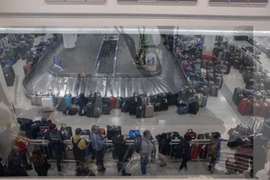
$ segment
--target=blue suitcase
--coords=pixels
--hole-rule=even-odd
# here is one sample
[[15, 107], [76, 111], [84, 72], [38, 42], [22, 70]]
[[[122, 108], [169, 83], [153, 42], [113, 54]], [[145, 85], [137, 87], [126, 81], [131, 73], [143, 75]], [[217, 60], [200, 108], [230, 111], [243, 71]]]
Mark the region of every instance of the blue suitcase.
[[180, 114], [187, 114], [189, 110], [189, 106], [188, 103], [184, 102], [180, 102], [178, 108], [177, 109], [177, 113]]
[[136, 139], [137, 137], [141, 137], [140, 130], [130, 130], [129, 133], [129, 138], [132, 139]]
[[65, 105], [67, 108], [72, 106], [72, 98], [71, 94], [66, 94], [64, 97]]
[[207, 97], [205, 96], [203, 96], [201, 107], [205, 107], [207, 104]]

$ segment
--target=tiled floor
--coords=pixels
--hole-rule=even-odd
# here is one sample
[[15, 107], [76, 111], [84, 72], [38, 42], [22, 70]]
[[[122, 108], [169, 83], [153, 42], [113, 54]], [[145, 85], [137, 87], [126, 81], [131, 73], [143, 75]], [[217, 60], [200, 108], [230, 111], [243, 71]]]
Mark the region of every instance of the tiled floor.
[[[54, 112], [51, 114], [44, 114], [39, 111], [40, 107], [31, 106], [29, 100], [25, 97], [21, 87], [23, 76], [24, 78], [22, 67], [24, 65], [24, 61], [18, 61], [14, 67], [16, 74], [18, 77], [15, 88], [10, 87], [10, 92], [14, 102], [16, 109], [17, 116], [29, 118], [33, 119], [38, 116], [47, 117], [53, 120], [57, 125], [66, 124], [72, 127], [73, 131], [77, 128], [89, 129], [94, 123], [104, 127], [107, 125], [122, 125], [122, 134], [127, 134], [130, 129], [150, 130], [154, 136], [163, 132], [177, 131], [182, 135], [189, 129], [193, 129], [196, 133], [201, 133], [217, 131], [221, 132], [224, 139], [228, 138], [227, 131], [230, 128], [235, 126], [241, 122], [239, 121], [247, 121], [248, 117], [244, 118], [238, 114], [231, 102], [232, 93], [234, 88], [239, 86], [243, 87], [243, 83], [242, 78], [238, 72], [232, 68], [231, 74], [224, 77], [225, 83], [217, 98], [213, 97], [209, 97], [206, 108], [201, 108], [197, 115], [178, 115], [176, 112], [176, 107], [170, 107], [168, 111], [160, 112], [156, 112], [153, 118], [137, 119], [127, 114], [122, 113], [118, 110], [112, 110], [111, 115], [104, 115], [97, 119], [75, 116], [66, 116], [59, 112]], [[228, 155], [224, 153], [219, 164], [217, 166], [217, 170], [214, 175], [210, 177], [206, 169], [207, 164], [204, 162], [189, 162], [190, 170], [186, 173], [181, 175], [184, 178], [198, 178], [203, 177], [214, 178], [242, 178], [242, 176], [224, 175], [225, 169], [224, 163]], [[154, 176], [160, 176], [181, 177], [177, 171], [180, 162], [171, 162], [168, 160], [168, 166], [163, 168], [154, 163], [150, 165], [149, 172]], [[98, 174], [98, 176], [118, 176], [116, 171], [115, 162], [111, 161], [105, 161], [105, 164], [108, 169], [105, 174]], [[134, 161], [127, 168], [129, 172], [136, 176], [140, 176], [139, 166], [138, 161]], [[67, 167], [63, 168], [63, 171], [68, 175], [73, 176], [75, 171], [73, 163], [67, 163]], [[49, 176], [58, 176], [54, 161], [52, 163], [52, 167], [49, 172]], [[260, 178], [265, 179], [266, 177], [267, 170], [258, 172]], [[222, 152], [229, 152], [225, 142], [223, 144]], [[36, 175], [33, 170], [28, 173], [32, 176]]]

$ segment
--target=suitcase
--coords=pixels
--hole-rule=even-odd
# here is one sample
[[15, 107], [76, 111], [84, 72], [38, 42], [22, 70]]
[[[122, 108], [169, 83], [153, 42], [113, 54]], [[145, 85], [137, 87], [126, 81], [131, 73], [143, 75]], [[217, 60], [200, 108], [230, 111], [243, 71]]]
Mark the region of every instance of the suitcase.
[[241, 115], [249, 115], [251, 112], [253, 106], [253, 102], [250, 100], [246, 98], [243, 98], [239, 104], [238, 106], [238, 110]]
[[248, 170], [250, 162], [250, 159], [253, 155], [253, 153], [251, 149], [246, 147], [242, 147], [240, 146], [238, 147], [237, 148], [234, 156], [235, 160], [235, 168], [236, 172], [237, 172], [241, 174], [246, 171]]
[[43, 96], [41, 100], [42, 104], [42, 110], [45, 112], [53, 112], [55, 108], [54, 105], [53, 97], [51, 96], [44, 96], [44, 98]]
[[210, 87], [210, 95], [216, 97], [218, 96], [218, 88], [219, 90], [218, 86], [213, 85], [213, 86]]
[[103, 108], [102, 98], [100, 93], [96, 92], [94, 96], [95, 96], [94, 106], [93, 115], [95, 118], [99, 118], [101, 116]]
[[208, 98], [206, 97], [208, 96], [203, 96], [202, 99], [201, 107], [206, 107]]
[[121, 112], [125, 113], [129, 112], [129, 104], [130, 103], [126, 102], [122, 104], [121, 108]]
[[198, 89], [200, 86], [200, 82], [198, 81], [192, 81], [192, 85], [193, 89]]
[[89, 129], [86, 129], [82, 131], [81, 135], [84, 135], [89, 137], [90, 140], [90, 137], [91, 133]]
[[81, 110], [82, 108], [83, 110], [84, 106], [85, 108], [88, 103], [88, 97], [87, 99], [83, 93], [81, 93], [77, 99], [78, 104]]
[[64, 125], [66, 124], [61, 124], [60, 130], [59, 131], [61, 135], [63, 140], [70, 140], [71, 136], [72, 138], [73, 133], [72, 132], [72, 128], [69, 126]]
[[226, 162], [225, 160], [225, 165], [226, 169], [229, 174], [235, 174], [236, 173], [235, 168], [235, 159], [233, 158], [227, 158]]
[[84, 108], [80, 108], [79, 111], [79, 116], [86, 116], [87, 114], [87, 107], [82, 107]]
[[224, 63], [225, 67], [226, 65], [226, 72], [225, 70], [224, 74], [230, 74], [231, 68], [231, 63], [227, 61], [225, 62]]
[[189, 108], [188, 113], [196, 115], [199, 111], [199, 103], [197, 102], [193, 102], [189, 103]]
[[160, 112], [161, 110], [161, 103], [156, 103], [152, 106], [154, 106], [154, 112]]
[[239, 61], [238, 60], [234, 60], [234, 61], [233, 65], [235, 69], [240, 69], [240, 65], [241, 65]]
[[27, 63], [27, 64], [23, 66], [24, 74], [26, 75], [31, 71], [32, 63]]
[[108, 125], [107, 128], [107, 138], [108, 140], [112, 140], [114, 136], [117, 136], [122, 134], [121, 127], [122, 126], [112, 126]]
[[265, 136], [269, 138], [270, 138], [270, 124], [268, 119], [268, 121], [266, 120], [263, 124], [262, 128], [260, 132], [261, 133]]
[[177, 111], [178, 114], [187, 114], [189, 110], [189, 104], [185, 102], [181, 101], [178, 106]]
[[137, 137], [141, 137], [141, 135], [140, 130], [130, 130], [129, 133], [129, 139], [136, 139]]
[[65, 106], [67, 107], [71, 107], [72, 105], [72, 98], [71, 94], [67, 94], [64, 96]]
[[261, 103], [261, 109], [259, 115], [261, 117], [266, 117], [266, 115], [268, 111], [270, 108], [270, 104], [266, 102], [262, 102], [264, 103]]
[[207, 73], [205, 68], [202, 68], [201, 71], [201, 76], [202, 78], [206, 78], [206, 75]]
[[145, 116], [146, 118], [151, 117], [153, 117], [154, 111], [154, 107], [151, 105], [147, 106], [145, 108]]
[[236, 88], [234, 89], [233, 98], [232, 99], [236, 106], [238, 106], [240, 102], [243, 97], [242, 90], [241, 88]]
[[222, 88], [223, 82], [223, 77], [222, 76], [220, 77], [216, 77], [215, 79], [215, 83], [218, 87], [220, 90]]
[[137, 97], [130, 97], [129, 100], [129, 104], [128, 102], [129, 108], [129, 115], [136, 115], [136, 109], [138, 105], [138, 101], [139, 97], [135, 96]]
[[167, 98], [163, 98], [161, 102], [161, 110], [164, 111], [168, 110], [169, 104]]
[[261, 104], [259, 102], [255, 102], [254, 100], [253, 105], [253, 111], [252, 115], [255, 116], [259, 116], [261, 109]]
[[87, 104], [86, 111], [86, 116], [89, 117], [93, 117], [94, 105], [94, 104], [90, 102]]
[[145, 111], [144, 113], [145, 110], [146, 109], [141, 106], [140, 106], [136, 108], [136, 118], [142, 118], [146, 115], [144, 115]]
[[112, 96], [110, 98], [111, 104], [111, 108], [114, 109], [116, 108], [116, 98]]
[[200, 145], [200, 146], [199, 150], [200, 149], [199, 155], [200, 159], [207, 159], [209, 145], [207, 145], [203, 144], [205, 145]]
[[78, 109], [75, 107], [67, 107], [63, 112], [63, 114], [67, 115], [71, 115], [72, 116], [77, 114], [78, 113]]
[[31, 104], [32, 105], [41, 106], [42, 104], [42, 96], [41, 96], [37, 94], [34, 94], [30, 96]]
[[7, 86], [9, 87], [14, 85], [15, 77], [9, 69], [5, 68], [4, 70], [3, 68], [3, 72]]
[[202, 93], [198, 93], [194, 95], [197, 96], [199, 105], [201, 107], [202, 106], [202, 102], [204, 95]]
[[199, 154], [200, 146], [199, 144], [193, 144], [191, 147], [191, 159], [197, 159]]
[[111, 111], [111, 106], [104, 104], [102, 110], [102, 114], [106, 115], [110, 115]]

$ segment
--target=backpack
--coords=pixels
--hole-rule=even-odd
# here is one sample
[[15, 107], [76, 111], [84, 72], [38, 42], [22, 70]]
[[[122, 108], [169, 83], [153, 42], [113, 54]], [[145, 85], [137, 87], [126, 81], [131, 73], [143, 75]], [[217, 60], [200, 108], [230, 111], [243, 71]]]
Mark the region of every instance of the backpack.
[[134, 141], [135, 151], [139, 154], [140, 154], [142, 149], [141, 144], [142, 146], [142, 141], [148, 142], [147, 143], [149, 147], [149, 142], [146, 141], [141, 138], [143, 137], [137, 137]]
[[181, 139], [180, 143], [177, 145], [175, 147], [176, 153], [177, 151], [180, 155], [180, 158], [184, 153], [184, 143], [185, 143], [184, 139]]

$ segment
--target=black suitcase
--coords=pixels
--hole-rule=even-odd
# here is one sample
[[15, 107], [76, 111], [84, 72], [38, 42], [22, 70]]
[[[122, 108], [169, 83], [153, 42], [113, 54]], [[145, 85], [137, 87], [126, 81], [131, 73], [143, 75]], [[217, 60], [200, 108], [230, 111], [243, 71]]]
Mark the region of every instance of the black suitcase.
[[106, 115], [110, 115], [111, 111], [111, 106], [109, 105], [103, 104], [102, 114]]
[[170, 92], [170, 93], [167, 94], [168, 104], [170, 106], [171, 106], [175, 105], [177, 101], [177, 96], [179, 95]]
[[89, 129], [86, 129], [82, 131], [81, 135], [86, 135], [90, 137], [88, 138], [90, 138], [91, 133]]
[[90, 103], [87, 104], [86, 115], [88, 117], [93, 117], [94, 105], [94, 104], [90, 102]]
[[129, 107], [129, 114], [132, 115], [136, 115], [136, 109], [138, 106], [138, 98], [140, 97], [130, 97], [128, 102], [130, 103], [128, 103]]
[[117, 136], [122, 134], [121, 130], [121, 126], [112, 126], [108, 125], [107, 128], [107, 138], [108, 140], [112, 140], [114, 136]]
[[193, 102], [189, 103], [189, 108], [188, 113], [196, 115], [199, 111], [199, 103], [197, 102]]
[[161, 103], [155, 103], [154, 106], [154, 112], [160, 112], [161, 110]]
[[140, 106], [136, 108], [136, 118], [141, 118], [145, 117], [145, 108], [144, 108], [141, 106]]
[[87, 112], [87, 108], [85, 107], [81, 108], [79, 110], [79, 116], [86, 116]]
[[168, 110], [169, 105], [168, 102], [167, 98], [163, 98], [161, 102], [161, 110], [164, 111]]
[[218, 88], [219, 90], [218, 86], [214, 85], [212, 85], [210, 89], [210, 95], [216, 97], [218, 96]]
[[216, 77], [215, 79], [215, 83], [218, 87], [220, 90], [222, 88], [223, 82], [223, 78], [221, 75], [220, 77]]
[[9, 87], [14, 85], [14, 83], [15, 77], [13, 76], [11, 71], [5, 68], [3, 71], [4, 77], [5, 77], [6, 85]]

